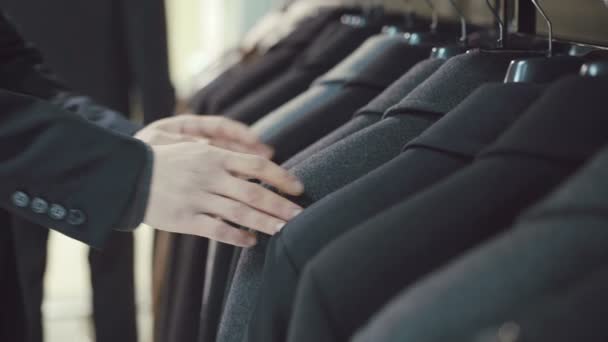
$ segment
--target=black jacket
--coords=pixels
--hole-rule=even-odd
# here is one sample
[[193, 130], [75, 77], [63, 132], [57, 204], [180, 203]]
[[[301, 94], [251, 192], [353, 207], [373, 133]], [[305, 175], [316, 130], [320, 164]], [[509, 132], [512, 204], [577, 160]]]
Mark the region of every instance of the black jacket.
[[489, 84], [482, 86], [444, 117], [407, 145], [403, 152], [397, 157], [354, 182], [318, 201], [289, 223], [281, 233], [272, 238], [266, 256], [260, 293], [248, 327], [248, 341], [284, 341], [300, 274], [307, 262], [333, 241], [370, 218], [445, 179], [472, 162], [475, 154], [491, 143], [540, 95], [542, 88], [536, 85], [517, 83], [507, 84]]
[[43, 1], [31, 0], [0, 0], [0, 6], [16, 24], [21, 34], [29, 41], [35, 43], [44, 54], [45, 62], [61, 79], [69, 87], [90, 96], [96, 101], [125, 114], [130, 112], [133, 95], [139, 95], [143, 108], [145, 122], [150, 122], [173, 113], [174, 105], [173, 89], [169, 78], [164, 0], [107, 0], [82, 2], [78, 0]]
[[322, 341], [347, 339], [372, 315], [403, 289], [467, 250], [509, 227], [519, 213], [548, 194], [608, 142], [608, 137], [602, 127], [607, 120], [603, 107], [607, 79], [587, 79], [575, 77], [564, 79], [554, 84], [490, 147], [479, 155], [473, 164], [432, 187], [394, 206], [353, 229], [330, 244], [307, 264], [301, 277], [295, 302], [295, 311], [290, 322], [289, 341]]
[[488, 341], [496, 339], [479, 339], [474, 337], [495, 337], [500, 327], [504, 331], [509, 325], [518, 331], [518, 341], [605, 341], [606, 329], [604, 322], [608, 309], [605, 304], [608, 254], [608, 235], [605, 212], [608, 195], [608, 184], [604, 175], [608, 162], [608, 150], [604, 149], [595, 159], [557, 190], [520, 218], [508, 231], [451, 263], [448, 267], [407, 289], [371, 320], [367, 327], [361, 331], [355, 341], [446, 341]]
[[[43, 69], [41, 55], [25, 43], [3, 14], [0, 18], [0, 107], [2, 111], [0, 118], [0, 206], [12, 213], [44, 226], [52, 227], [60, 232], [94, 246], [99, 246], [113, 227], [128, 229], [136, 227], [142, 221], [147, 199], [152, 155], [144, 144], [124, 135], [134, 133], [138, 128], [119, 114], [95, 104], [91, 99], [71, 94]], [[66, 109], [78, 112], [82, 117], [70, 113]], [[106, 128], [112, 129], [115, 133], [109, 132]]]

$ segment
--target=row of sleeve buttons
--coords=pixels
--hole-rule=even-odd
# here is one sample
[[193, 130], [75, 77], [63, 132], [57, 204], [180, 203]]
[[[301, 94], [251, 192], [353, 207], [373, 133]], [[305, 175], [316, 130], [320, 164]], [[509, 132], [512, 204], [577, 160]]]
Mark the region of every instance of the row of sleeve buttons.
[[84, 224], [86, 221], [86, 215], [81, 210], [73, 209], [68, 210], [64, 207], [58, 204], [50, 204], [44, 199], [37, 197], [31, 199], [29, 195], [22, 191], [17, 191], [12, 196], [12, 202], [16, 207], [23, 208], [28, 208], [33, 212], [40, 215], [47, 214], [51, 219], [60, 221], [65, 219], [68, 224], [76, 226]]

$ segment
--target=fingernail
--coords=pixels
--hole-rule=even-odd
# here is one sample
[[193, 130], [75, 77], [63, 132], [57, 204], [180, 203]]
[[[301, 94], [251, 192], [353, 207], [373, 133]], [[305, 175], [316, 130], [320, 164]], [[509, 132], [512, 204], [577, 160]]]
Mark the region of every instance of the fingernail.
[[296, 178], [292, 176], [292, 180], [294, 181], [294, 190], [297, 192], [302, 192], [304, 190], [304, 186], [303, 183]]
[[277, 232], [283, 231], [281, 230], [285, 227], [286, 223], [284, 222], [277, 224], [275, 228], [276, 228], [276, 232], [279, 233]]
[[292, 211], [292, 216], [290, 217], [294, 218], [302, 213], [303, 211], [303, 210], [299, 208], [297, 209], [296, 209]]
[[257, 240], [255, 238], [251, 237], [246, 240], [246, 244], [247, 242], [248, 247], [252, 247], [256, 245], [257, 244]]
[[274, 154], [274, 150], [271, 148], [265, 145], [259, 145], [258, 144], [257, 149], [259, 152], [269, 156], [270, 157]]

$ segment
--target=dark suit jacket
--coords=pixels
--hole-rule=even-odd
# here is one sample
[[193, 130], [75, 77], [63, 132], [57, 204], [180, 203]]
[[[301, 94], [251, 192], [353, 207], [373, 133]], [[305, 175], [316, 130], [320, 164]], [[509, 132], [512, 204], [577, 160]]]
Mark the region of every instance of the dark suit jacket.
[[535, 85], [519, 83], [505, 84], [499, 83], [482, 86], [444, 117], [407, 145], [402, 153], [397, 157], [354, 182], [317, 202], [288, 224], [280, 234], [272, 238], [266, 256], [260, 293], [248, 327], [248, 341], [284, 341], [300, 274], [307, 262], [333, 241], [370, 218], [445, 179], [470, 163], [479, 151], [494, 141], [540, 94], [541, 88]]
[[543, 201], [528, 212], [507, 232], [454, 261], [448, 266], [412, 287], [404, 289], [400, 295], [382, 310], [354, 340], [358, 342], [409, 341], [496, 341], [496, 339], [477, 339], [476, 336], [496, 337], [500, 327], [505, 331], [507, 322], [519, 332], [517, 341], [606, 341], [606, 281], [608, 258], [606, 220], [605, 210], [608, 197], [608, 184], [605, 180], [605, 171], [608, 164], [608, 150], [604, 150], [594, 160]]
[[[132, 134], [138, 128], [117, 113], [97, 105], [91, 99], [71, 94], [43, 69], [41, 55], [25, 43], [4, 15], [0, 13], [0, 116], [0, 210], [1, 235], [2, 244], [12, 248], [3, 248], [0, 260], [0, 273], [2, 277], [2, 295], [7, 297], [0, 309], [1, 322], [12, 322], [0, 325], [1, 340], [23, 341], [23, 315], [13, 253], [8, 212], [43, 226], [52, 227], [58, 231], [93, 246], [100, 246], [114, 227], [133, 228], [142, 221], [146, 205], [152, 156], [145, 145], [120, 133]], [[69, 112], [65, 108], [77, 111], [82, 117]], [[104, 128], [110, 128], [118, 132], [113, 133]]]
[[111, 0], [89, 1], [70, 0], [50, 1], [24, 0], [0, 0], [0, 5], [14, 21], [25, 38], [37, 45], [44, 54], [46, 63], [56, 72], [69, 87], [90, 96], [98, 102], [124, 113], [129, 113], [131, 100], [134, 94], [140, 95], [146, 123], [171, 114], [174, 108], [173, 89], [169, 78], [164, 0]]
[[289, 341], [313, 341], [346, 340], [376, 312], [403, 289], [488, 238], [508, 228], [519, 213], [545, 196], [608, 142], [608, 137], [602, 127], [608, 120], [603, 106], [608, 79], [586, 79], [572, 76], [555, 83], [493, 145], [483, 152], [473, 164], [432, 187], [394, 206], [353, 229], [327, 246], [307, 264], [302, 274], [294, 304], [295, 310], [290, 323]]
[[[151, 155], [144, 144], [120, 134], [131, 134], [138, 129], [117, 113], [97, 105], [86, 97], [72, 95], [49, 75], [42, 72], [40, 55], [23, 41], [6, 18], [0, 16], [0, 107], [2, 111], [0, 122], [0, 205], [13, 213], [44, 226], [48, 226], [91, 245], [99, 245], [113, 227], [132, 228], [141, 222], [147, 193], [140, 191], [147, 188]], [[50, 215], [36, 214], [28, 206], [18, 207], [16, 192], [23, 192], [31, 203], [37, 197], [46, 201], [50, 207], [54, 204], [64, 207], [69, 214], [71, 210], [79, 210], [86, 216], [85, 221], [78, 225], [70, 225], [66, 219], [53, 219]], [[96, 126], [61, 108], [76, 110]], [[103, 128], [110, 128], [120, 133], [110, 132]]]

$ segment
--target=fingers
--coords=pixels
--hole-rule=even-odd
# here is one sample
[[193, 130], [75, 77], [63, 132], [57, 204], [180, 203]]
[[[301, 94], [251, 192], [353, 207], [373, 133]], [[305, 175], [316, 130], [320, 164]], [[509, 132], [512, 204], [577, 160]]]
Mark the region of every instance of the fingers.
[[207, 139], [191, 136], [172, 133], [162, 132], [163, 131], [158, 131], [151, 140], [150, 143], [154, 145], [165, 145], [186, 142], [195, 142], [208, 143]]
[[200, 138], [208, 138], [213, 145], [227, 149], [231, 151], [258, 155], [270, 159], [273, 154], [273, 149], [262, 143], [256, 134], [244, 124], [221, 116], [184, 114], [158, 121], [152, 125], [156, 128], [165, 132], [179, 135]]
[[[221, 138], [240, 142], [247, 145], [254, 145], [260, 143], [258, 136], [251, 131], [245, 124], [220, 116], [202, 116], [198, 122], [198, 127], [192, 126], [205, 135], [217, 138]], [[185, 132], [188, 133], [187, 129]]]
[[220, 146], [236, 152], [240, 152], [256, 154], [267, 158], [271, 158], [273, 154], [272, 148], [260, 142], [258, 135], [253, 133], [249, 127], [239, 122], [223, 117], [216, 117], [210, 116], [206, 118], [206, 123], [203, 125], [207, 130], [205, 134], [210, 137], [220, 145], [223, 141], [230, 144], [227, 146]]
[[195, 235], [207, 238], [232, 245], [245, 248], [254, 246], [257, 242], [254, 234], [246, 231], [235, 228], [219, 220], [206, 215], [200, 214], [202, 215], [197, 215], [183, 228], [182, 232], [186, 234]]
[[201, 135], [218, 139], [223, 139], [238, 142], [245, 145], [256, 145], [261, 143], [257, 135], [252, 132], [245, 124], [220, 116], [200, 116], [186, 115], [181, 118], [187, 123], [183, 126], [182, 131], [184, 134], [197, 135]]
[[206, 213], [220, 217], [226, 220], [239, 225], [256, 230], [269, 235], [274, 235], [280, 231], [286, 223], [284, 220], [280, 220], [267, 214], [234, 200], [218, 196], [210, 196], [209, 200], [205, 200]]
[[257, 156], [234, 153], [226, 158], [225, 166], [228, 171], [244, 176], [260, 180], [276, 188], [280, 191], [292, 195], [298, 195], [302, 194], [304, 187], [300, 181], [284, 169], [266, 159]]
[[259, 185], [234, 177], [228, 177], [224, 181], [216, 183], [218, 193], [223, 196], [228, 197], [252, 208], [254, 208], [284, 221], [289, 221], [299, 214], [303, 210], [300, 206]]
[[246, 145], [236, 142], [228, 140], [222, 139], [215, 139], [210, 143], [214, 146], [222, 148], [230, 151], [248, 154], [252, 154], [260, 156], [267, 159], [271, 159], [274, 153], [273, 149], [268, 146], [262, 144], [254, 145]]
[[231, 150], [237, 152], [256, 154], [267, 158], [271, 158], [273, 154], [273, 149], [260, 142], [259, 137], [247, 126], [239, 122], [220, 116], [210, 116], [180, 115], [174, 119], [176, 122], [168, 122], [168, 129], [176, 130], [183, 134], [192, 136], [205, 137], [209, 138], [213, 141], [213, 145]]

